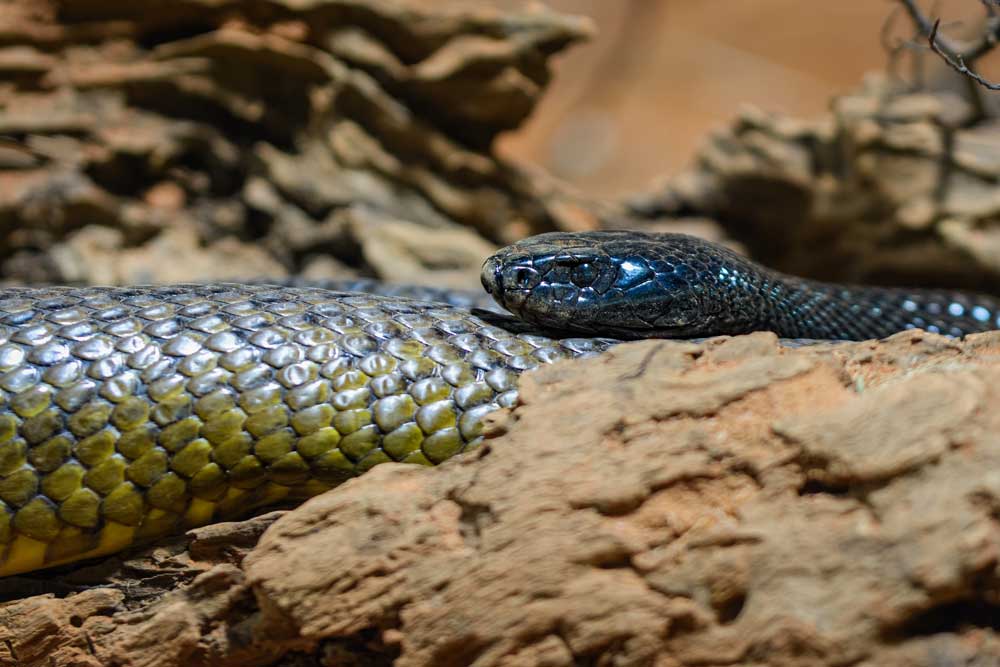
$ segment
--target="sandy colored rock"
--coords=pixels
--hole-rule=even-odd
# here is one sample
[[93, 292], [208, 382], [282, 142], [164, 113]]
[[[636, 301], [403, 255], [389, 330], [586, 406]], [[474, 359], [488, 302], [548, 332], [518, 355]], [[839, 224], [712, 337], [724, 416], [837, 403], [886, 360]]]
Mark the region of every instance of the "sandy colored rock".
[[[961, 342], [911, 331], [883, 341], [785, 349], [770, 333], [701, 342], [646, 341], [617, 347], [595, 359], [546, 366], [523, 376], [520, 405], [491, 419], [491, 436], [483, 448], [433, 469], [386, 464], [285, 514], [272, 515], [241, 531], [239, 522], [203, 530], [201, 550], [176, 551], [169, 562], [190, 568], [185, 583], [133, 604], [84, 605], [89, 655], [111, 665], [277, 665], [312, 656], [313, 664], [391, 664], [397, 667], [592, 664], [640, 665], [769, 664], [800, 665], [938, 665], [942, 655], [965, 665], [1000, 661], [996, 592], [1000, 583], [1000, 534], [995, 519], [1000, 500], [1000, 414], [988, 408], [1000, 399], [1000, 334], [982, 334]], [[61, 602], [36, 596], [0, 607], [12, 619]], [[24, 650], [38, 622], [6, 628], [8, 649]], [[228, 555], [212, 547], [229, 539], [248, 545], [269, 525], [257, 547]], [[26, 662], [27, 667], [87, 664], [59, 656], [52, 662]]]
[[[765, 334], [694, 344], [662, 341], [624, 345], [594, 360], [548, 367], [523, 378], [521, 405], [491, 417], [492, 436], [480, 450], [434, 470], [388, 464], [292, 511], [212, 526], [102, 561], [0, 581], [0, 667], [233, 667], [249, 665], [543, 666], [598, 665], [986, 665], [1000, 662], [1000, 574], [998, 400], [1000, 334], [958, 342], [917, 332], [880, 342], [787, 349]], [[0, 148], [0, 270], [9, 281], [131, 282], [353, 273], [420, 282], [466, 284], [493, 243], [553, 228], [584, 229], [631, 222], [617, 205], [572, 194], [546, 176], [506, 164], [491, 151], [495, 136], [523, 121], [545, 86], [550, 56], [589, 33], [588, 24], [544, 11], [435, 13], [419, 2], [308, 0], [160, 3], [14, 0], [4, 7], [0, 68], [19, 73], [1, 92], [0, 133], [19, 139]], [[962, 105], [930, 94], [900, 95], [877, 83], [836, 103], [833, 115], [816, 123], [747, 112], [709, 143], [696, 167], [631, 211], [642, 219], [682, 214], [700, 234], [721, 239], [712, 217], [772, 265], [821, 277], [977, 285], [997, 278], [995, 143]]]
[[123, 596], [120, 592], [109, 589], [93, 589], [64, 600], [43, 596], [32, 598], [12, 608], [0, 608], [0, 665], [11, 666], [49, 663], [98, 667], [99, 663], [89, 654], [87, 641], [90, 628], [101, 622], [100, 615], [110, 613], [119, 608]]
[[950, 286], [996, 293], [1000, 272], [1000, 236], [994, 223], [1000, 204], [998, 142], [993, 116], [977, 117], [973, 105], [953, 91], [908, 90], [874, 73], [853, 93], [832, 99], [830, 114], [808, 121], [746, 107], [729, 126], [709, 136], [690, 168], [665, 183], [657, 192], [632, 199], [633, 212], [653, 216], [706, 216], [719, 221], [728, 235], [745, 245], [750, 254], [775, 268], [789, 273], [833, 281], [911, 286]]
[[[991, 514], [999, 496], [997, 419], [988, 409], [1000, 371], [988, 361], [1000, 341], [994, 334], [923, 359], [913, 351], [940, 343], [910, 334], [882, 343], [782, 351], [767, 334], [695, 345], [653, 341], [617, 348], [596, 360], [545, 368], [524, 378], [521, 405], [495, 428], [504, 432], [479, 453], [436, 472], [387, 467], [309, 503], [277, 522], [245, 564], [265, 621], [290, 627], [293, 635], [322, 639], [390, 625], [400, 629], [398, 665], [607, 664], [805, 664], [840, 664], [872, 659], [911, 640], [925, 643], [911, 664], [933, 664], [934, 634], [943, 645], [955, 634], [989, 635], [995, 652], [994, 625], [974, 620], [976, 607], [995, 605], [1000, 536]], [[871, 358], [873, 349], [891, 358], [893, 369], [861, 387], [851, 370], [852, 359]], [[561, 657], [550, 663], [534, 659], [541, 654]]]
[[370, 215], [353, 215], [350, 222], [354, 236], [359, 240], [365, 260], [387, 281], [404, 284], [418, 284], [463, 289], [478, 283], [484, 257], [492, 255], [498, 248], [467, 229], [456, 226], [430, 229], [401, 220], [373, 220]]
[[[530, 174], [502, 160], [492, 149], [495, 136], [522, 123], [550, 80], [549, 58], [592, 33], [590, 22], [540, 9], [513, 14], [484, 9], [450, 11], [420, 3], [337, 0], [268, 2], [266, 12], [255, 2], [98, 2], [14, 0], [3, 9], [0, 70], [11, 74], [0, 96], [0, 202], [0, 276], [9, 282], [129, 283], [229, 279], [296, 274], [332, 258], [339, 276], [355, 274], [391, 278], [382, 259], [392, 254], [415, 271], [428, 263], [382, 233], [345, 221], [357, 217], [449, 231], [458, 257], [477, 254], [499, 241], [563, 226], [568, 209], [588, 210], [587, 199], [550, 184], [539, 186]], [[421, 280], [448, 285], [472, 273], [466, 260]], [[621, 210], [611, 205], [603, 219]]]
[[108, 227], [88, 226], [71, 235], [64, 243], [56, 244], [50, 251], [50, 256], [63, 277], [70, 282], [93, 282], [99, 284], [189, 283], [193, 274], [201, 280], [241, 281], [267, 276], [279, 278], [287, 275], [285, 268], [263, 250], [252, 244], [241, 242], [233, 237], [223, 238], [206, 247], [202, 247], [191, 222], [179, 220], [140, 249], [126, 248], [122, 233]]

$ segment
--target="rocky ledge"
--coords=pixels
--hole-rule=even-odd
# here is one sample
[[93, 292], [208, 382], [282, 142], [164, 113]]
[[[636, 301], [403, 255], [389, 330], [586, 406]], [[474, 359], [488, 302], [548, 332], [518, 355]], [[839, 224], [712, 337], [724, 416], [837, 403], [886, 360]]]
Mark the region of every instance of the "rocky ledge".
[[[486, 666], [655, 665], [984, 665], [1000, 659], [1000, 411], [1000, 332], [956, 340], [910, 331], [883, 341], [787, 348], [767, 333], [695, 343], [652, 341], [623, 345], [591, 360], [561, 363], [525, 374], [518, 407], [493, 416], [483, 448], [433, 469], [390, 463], [288, 512], [201, 529], [170, 545], [43, 580], [73, 593], [28, 597], [0, 607], [0, 664], [30, 667], [305, 665]], [[113, 584], [88, 588], [88, 578]]]

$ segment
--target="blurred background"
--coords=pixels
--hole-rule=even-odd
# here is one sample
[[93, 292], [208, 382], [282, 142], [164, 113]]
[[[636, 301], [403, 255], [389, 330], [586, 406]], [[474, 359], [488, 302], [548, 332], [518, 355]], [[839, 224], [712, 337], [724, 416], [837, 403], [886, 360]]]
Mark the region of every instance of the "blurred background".
[[[929, 51], [903, 10], [909, 0], [548, 0], [379, 0], [226, 0], [0, 0], [0, 257], [0, 279], [13, 282], [136, 283], [297, 275], [315, 279], [361, 276], [404, 283], [476, 287], [481, 260], [497, 245], [552, 229], [666, 226], [729, 241], [777, 269], [823, 279], [915, 285], [949, 285], [1000, 291], [1000, 95], [977, 88]], [[986, 14], [982, 0], [920, 0], [921, 10], [942, 20], [942, 34], [954, 42], [982, 37]], [[987, 77], [1000, 81], [999, 50], [975, 63]]]
[[[899, 3], [886, 0], [839, 0], [835, 2], [806, 2], [800, 0], [550, 0], [544, 4], [558, 11], [591, 17], [597, 30], [593, 40], [558, 56], [552, 84], [526, 126], [504, 137], [499, 147], [505, 155], [536, 163], [552, 174], [596, 195], [620, 195], [649, 187], [652, 180], [670, 176], [689, 163], [708, 132], [730, 122], [739, 108], [747, 104], [801, 118], [815, 117], [828, 109], [830, 98], [856, 90], [866, 72], [885, 70], [888, 58], [883, 41], [894, 44], [912, 36], [910, 23], [899, 12]], [[951, 36], [976, 32], [984, 13], [976, 0], [941, 0], [933, 7]], [[522, 9], [534, 3], [511, 0], [487, 3], [505, 9]], [[1000, 73], [996, 56], [980, 62], [986, 75]], [[926, 75], [933, 77], [943, 66], [932, 58], [925, 58]], [[486, 4], [435, 0], [445, 6], [470, 6]], [[901, 74], [910, 74], [903, 62]]]

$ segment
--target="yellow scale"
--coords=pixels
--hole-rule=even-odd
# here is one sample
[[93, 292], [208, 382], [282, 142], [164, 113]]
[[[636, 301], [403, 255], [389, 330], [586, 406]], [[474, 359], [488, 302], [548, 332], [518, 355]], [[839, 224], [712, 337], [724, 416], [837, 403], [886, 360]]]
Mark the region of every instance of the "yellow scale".
[[[98, 545], [86, 551], [72, 551], [63, 556], [52, 557], [51, 549], [54, 544], [65, 544], [75, 542], [86, 534], [83, 530], [66, 526], [52, 544], [19, 533], [7, 547], [4, 557], [0, 562], [0, 577], [7, 576], [113, 554], [134, 545], [138, 534], [145, 532], [147, 540], [162, 535], [175, 525], [175, 514], [151, 507], [144, 515], [142, 527], [130, 526], [107, 520], [98, 534]], [[238, 516], [256, 508], [274, 504], [289, 497], [309, 497], [330, 489], [330, 485], [311, 479], [303, 485], [292, 487], [272, 483], [250, 490], [229, 487], [225, 497], [216, 502], [195, 498], [191, 500], [181, 522], [184, 528], [203, 526], [217, 519], [216, 513], [221, 506], [223, 515]], [[237, 505], [251, 495], [253, 502], [242, 507]], [[158, 528], [156, 524], [165, 520], [163, 528]]]

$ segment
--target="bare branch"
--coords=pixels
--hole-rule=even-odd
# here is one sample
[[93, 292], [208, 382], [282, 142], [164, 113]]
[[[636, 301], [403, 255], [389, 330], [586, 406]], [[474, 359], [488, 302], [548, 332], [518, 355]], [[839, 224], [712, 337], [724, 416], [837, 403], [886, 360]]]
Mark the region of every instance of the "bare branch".
[[934, 23], [931, 31], [928, 37], [928, 42], [932, 51], [941, 57], [944, 62], [957, 72], [974, 80], [981, 86], [993, 91], [1000, 90], [1000, 84], [990, 82], [979, 74], [968, 67], [962, 54], [958, 53], [954, 54], [954, 59], [947, 54], [940, 47], [936, 39], [940, 22], [938, 18]]
[[[900, 0], [900, 2], [920, 31], [925, 36], [929, 36], [934, 29], [934, 24], [922, 11], [917, 4], [915, 0]], [[939, 40], [941, 47], [948, 52], [955, 53], [962, 51], [960, 47], [954, 44], [942, 35]]]
[[[880, 41], [887, 58], [887, 74], [894, 80], [901, 83], [906, 80], [900, 73], [901, 61], [904, 55], [925, 47], [917, 44], [916, 39], [920, 36], [919, 32], [914, 37], [905, 39], [895, 36], [894, 31], [896, 23], [901, 11], [899, 7], [894, 7], [883, 23], [880, 32]], [[924, 58], [912, 57], [910, 61], [913, 81], [910, 85], [918, 89], [923, 88], [925, 77]]]
[[1000, 84], [992, 83], [974, 70], [974, 63], [981, 57], [995, 48], [1000, 40], [1000, 15], [995, 8], [1000, 6], [1000, 0], [980, 0], [986, 13], [985, 27], [979, 39], [970, 43], [960, 43], [940, 34], [940, 18], [931, 21], [922, 11], [915, 0], [898, 0], [921, 34], [926, 37], [930, 50], [940, 57], [950, 68], [986, 89], [995, 91], [1000, 89]]

